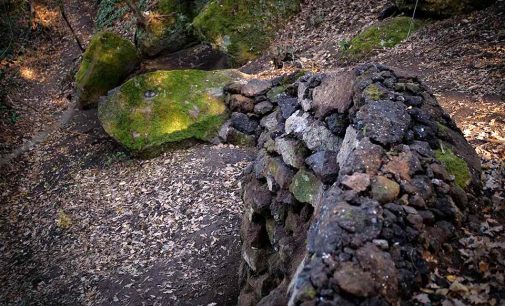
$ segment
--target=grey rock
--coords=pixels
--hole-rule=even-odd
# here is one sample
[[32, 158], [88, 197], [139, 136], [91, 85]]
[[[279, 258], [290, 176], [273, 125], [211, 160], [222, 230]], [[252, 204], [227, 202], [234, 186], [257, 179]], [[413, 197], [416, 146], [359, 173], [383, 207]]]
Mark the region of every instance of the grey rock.
[[231, 121], [231, 126], [239, 131], [243, 133], [250, 134], [254, 134], [258, 126], [258, 122], [245, 114], [241, 113], [235, 113], [237, 112], [233, 113], [232, 112]]
[[279, 156], [274, 158], [270, 158], [267, 168], [267, 173], [274, 181], [277, 184], [283, 189], [287, 189], [289, 186], [294, 175], [294, 171], [285, 164]]
[[263, 115], [269, 113], [273, 108], [273, 104], [268, 101], [262, 101], [254, 106], [254, 113], [258, 114], [259, 115]]
[[333, 151], [321, 151], [315, 153], [308, 157], [305, 161], [310, 168], [323, 183], [330, 183], [336, 179], [338, 174], [339, 168], [337, 161], [337, 153]]
[[346, 130], [349, 125], [349, 121], [346, 114], [335, 113], [330, 115], [325, 118], [325, 121], [328, 127], [332, 133], [338, 136], [343, 136]]
[[411, 119], [404, 104], [391, 101], [381, 100], [376, 102], [367, 104], [360, 109], [356, 115], [356, 119], [362, 127], [362, 133], [366, 136], [384, 145], [391, 145], [401, 142], [410, 124]]
[[289, 118], [296, 110], [300, 108], [300, 104], [298, 103], [298, 99], [296, 98], [283, 95], [278, 98], [277, 102], [280, 108], [282, 117], [285, 119]]
[[246, 96], [251, 97], [262, 95], [266, 94], [268, 91], [272, 86], [272, 85], [271, 81], [261, 80], [253, 79], [255, 80], [251, 80], [244, 85], [241, 90], [241, 93]]
[[289, 117], [286, 121], [285, 126], [285, 130], [286, 134], [291, 134], [300, 135], [306, 130], [309, 125], [309, 119], [310, 115], [307, 113], [305, 113], [300, 110], [298, 110]]
[[276, 110], [269, 114], [263, 117], [260, 121], [260, 126], [265, 128], [270, 131], [275, 129], [279, 123], [278, 116], [279, 118], [279, 109], [276, 109]]
[[252, 208], [254, 212], [259, 213], [263, 212], [264, 210], [268, 208], [271, 202], [272, 196], [270, 192], [265, 184], [261, 184], [259, 180], [253, 178], [244, 186], [244, 190], [243, 199], [245, 205]]
[[339, 151], [342, 140], [333, 134], [320, 122], [316, 121], [309, 125], [302, 133], [302, 139], [306, 145], [310, 150], [315, 151], [329, 150], [337, 152]]
[[298, 140], [292, 139], [285, 137], [279, 137], [275, 139], [275, 144], [276, 150], [282, 157], [285, 163], [295, 168], [301, 168], [304, 163], [304, 158], [307, 152], [305, 146]]

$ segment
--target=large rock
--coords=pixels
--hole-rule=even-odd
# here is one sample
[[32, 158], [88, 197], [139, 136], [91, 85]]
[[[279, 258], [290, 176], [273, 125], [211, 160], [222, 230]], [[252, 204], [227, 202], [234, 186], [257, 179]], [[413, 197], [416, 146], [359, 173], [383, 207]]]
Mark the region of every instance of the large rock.
[[99, 97], [107, 94], [108, 91], [117, 86], [134, 70], [139, 63], [139, 58], [136, 50], [132, 43], [111, 32], [99, 32], [93, 36], [84, 54], [78, 71], [76, 75], [76, 87], [80, 106], [86, 108], [94, 106], [98, 103]]
[[199, 38], [203, 41], [209, 42], [221, 50], [229, 54], [235, 64], [240, 65], [257, 57], [264, 50], [268, 47], [273, 37], [278, 26], [282, 25], [285, 20], [299, 11], [299, 0], [275, 0], [260, 1], [238, 0], [223, 0], [225, 1], [211, 0], [194, 20], [192, 24]]
[[243, 77], [241, 73], [234, 70], [227, 70], [208, 72], [196, 70], [180, 70], [176, 71], [158, 71], [138, 76], [125, 83], [109, 96], [107, 100], [100, 104], [98, 111], [98, 115], [102, 125], [107, 133], [132, 152], [141, 155], [153, 155], [160, 152], [165, 148], [182, 141], [191, 139], [207, 141], [213, 138], [228, 116], [227, 110], [224, 104], [222, 94], [222, 87], [231, 80]]
[[182, 49], [197, 40], [192, 31], [190, 25], [194, 17], [198, 14], [208, 0], [160, 0], [154, 8], [144, 15], [146, 23], [144, 26], [138, 26], [135, 35], [135, 43], [143, 54], [151, 58], [163, 51], [170, 52], [174, 52]]
[[395, 3], [400, 10], [409, 13], [413, 11], [417, 3], [416, 11], [420, 14], [423, 14], [436, 17], [447, 17], [469, 12], [476, 9], [481, 9], [494, 2], [493, 0], [461, 0], [457, 1], [451, 0], [422, 0], [417, 2], [416, 0], [396, 0]]
[[290, 186], [290, 190], [298, 201], [311, 204], [311, 205], [315, 206], [319, 200], [323, 190], [323, 185], [319, 179], [315, 175], [310, 172], [306, 170], [301, 169], [296, 173]]

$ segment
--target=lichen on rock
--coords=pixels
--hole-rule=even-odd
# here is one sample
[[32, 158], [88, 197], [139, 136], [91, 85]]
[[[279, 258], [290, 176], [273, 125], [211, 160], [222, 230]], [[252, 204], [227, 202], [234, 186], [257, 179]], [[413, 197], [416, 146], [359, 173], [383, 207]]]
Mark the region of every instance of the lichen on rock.
[[239, 72], [234, 70], [225, 70], [208, 72], [197, 70], [178, 70], [176, 71], [158, 71], [141, 75], [134, 78], [125, 83], [109, 96], [107, 100], [100, 104], [98, 111], [99, 118], [106, 132], [132, 152], [142, 155], [151, 155], [159, 152], [169, 144], [191, 139], [207, 141], [216, 136], [219, 129], [228, 116], [227, 110], [222, 97], [222, 87], [233, 80], [244, 76]]
[[111, 89], [119, 85], [135, 68], [139, 62], [139, 58], [136, 50], [132, 43], [116, 34], [109, 32], [99, 32], [93, 36], [84, 54], [78, 71], [75, 77], [76, 81], [76, 86], [80, 105], [85, 108], [95, 106], [98, 102], [99, 97], [105, 95]]

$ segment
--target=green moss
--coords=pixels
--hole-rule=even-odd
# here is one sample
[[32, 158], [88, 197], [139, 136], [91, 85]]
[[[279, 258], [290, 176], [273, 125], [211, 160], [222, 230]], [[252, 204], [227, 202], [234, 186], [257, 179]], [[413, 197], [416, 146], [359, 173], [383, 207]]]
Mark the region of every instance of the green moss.
[[112, 95], [108, 101], [99, 107], [99, 117], [106, 132], [131, 151], [144, 155], [147, 151], [156, 151], [168, 143], [173, 143], [188, 139], [208, 140], [215, 136], [219, 128], [227, 117], [227, 111], [221, 96], [223, 86], [239, 76], [239, 73], [232, 70], [216, 71], [209, 72], [197, 70], [178, 70], [176, 71], [158, 71], [138, 76], [125, 83]]
[[377, 85], [373, 84], [372, 84], [365, 89], [365, 94], [370, 98], [373, 100], [380, 100], [385, 94]]
[[[349, 43], [349, 47], [341, 52], [341, 55], [343, 59], [352, 61], [361, 59], [374, 51], [374, 50], [393, 47], [407, 38], [411, 22], [411, 18], [407, 17], [397, 17], [380, 22], [369, 27], [352, 39]], [[423, 25], [423, 21], [415, 20], [413, 23], [411, 33], [419, 29]]]
[[436, 150], [435, 153], [436, 159], [440, 161], [446, 168], [450, 174], [454, 175], [456, 183], [463, 189], [467, 187], [470, 182], [471, 178], [470, 171], [467, 164], [464, 160], [453, 153], [451, 149], [446, 148], [443, 150]]
[[80, 104], [84, 107], [92, 106], [96, 104], [99, 97], [104, 95], [111, 89], [119, 85], [133, 70], [138, 65], [139, 61], [136, 49], [130, 42], [111, 32], [100, 32], [94, 36], [85, 52], [79, 69], [76, 75], [76, 86], [78, 91]]
[[300, 169], [295, 175], [289, 188], [289, 189], [297, 200], [304, 203], [309, 203], [315, 205], [322, 191], [322, 184], [320, 180], [316, 176], [310, 172], [306, 170]]
[[138, 28], [135, 36], [136, 42], [142, 53], [148, 56], [154, 56], [162, 51], [174, 52], [179, 50], [197, 40], [192, 32], [190, 25], [191, 21], [195, 17], [205, 4], [206, 0], [195, 0], [191, 1], [181, 0], [161, 0], [148, 17], [146, 28]]
[[264, 0], [260, 1], [250, 0], [211, 0], [198, 16], [193, 21], [193, 26], [197, 34], [202, 40], [207, 41], [213, 44], [229, 54], [234, 62], [239, 65], [255, 58], [264, 50], [268, 47], [274, 34], [279, 26], [289, 17], [298, 12], [300, 0]]

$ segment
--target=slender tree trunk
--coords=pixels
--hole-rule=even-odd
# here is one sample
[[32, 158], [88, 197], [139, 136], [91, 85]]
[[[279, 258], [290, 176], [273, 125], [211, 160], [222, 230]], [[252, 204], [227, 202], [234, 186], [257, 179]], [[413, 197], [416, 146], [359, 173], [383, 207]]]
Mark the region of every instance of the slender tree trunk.
[[85, 49], [83, 48], [82, 44], [79, 39], [69, 21], [65, 12], [64, 4], [63, 1], [59, 1], [59, 8], [62, 16], [66, 24], [70, 30], [81, 52], [84, 52]]

